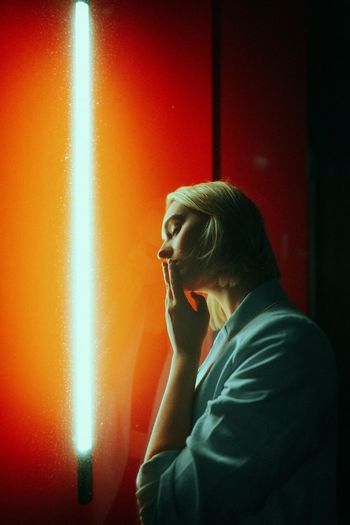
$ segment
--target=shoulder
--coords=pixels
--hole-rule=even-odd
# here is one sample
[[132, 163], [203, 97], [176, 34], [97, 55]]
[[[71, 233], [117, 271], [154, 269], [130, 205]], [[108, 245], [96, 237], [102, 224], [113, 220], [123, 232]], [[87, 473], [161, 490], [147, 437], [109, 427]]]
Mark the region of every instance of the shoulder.
[[273, 306], [259, 314], [242, 328], [238, 334], [232, 334], [232, 347], [235, 351], [231, 353], [232, 364], [235, 370], [247, 367], [255, 367], [261, 365], [263, 369], [268, 362], [267, 369], [275, 372], [280, 371], [285, 376], [304, 376], [309, 378], [318, 376], [320, 380], [326, 376], [328, 381], [334, 381], [336, 377], [336, 368], [334, 355], [328, 338], [318, 325], [305, 315], [288, 303]]
[[260, 341], [266, 344], [273, 342], [285, 345], [292, 345], [298, 343], [298, 345], [306, 345], [310, 348], [314, 346], [330, 349], [330, 342], [326, 335], [317, 324], [297, 309], [287, 303], [280, 305], [274, 305], [260, 313], [244, 326], [238, 335], [241, 340], [246, 343], [256, 341]]

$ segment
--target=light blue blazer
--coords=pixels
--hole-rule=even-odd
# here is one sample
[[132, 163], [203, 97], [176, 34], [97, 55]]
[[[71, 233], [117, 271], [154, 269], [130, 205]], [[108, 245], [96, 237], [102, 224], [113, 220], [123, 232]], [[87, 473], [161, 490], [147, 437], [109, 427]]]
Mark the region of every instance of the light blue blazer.
[[193, 427], [183, 450], [169, 450], [157, 454], [141, 466], [137, 477], [136, 490], [142, 524], [147, 525], [336, 525], [336, 478], [337, 375], [334, 357], [327, 338], [318, 326], [290, 304], [278, 281], [272, 278], [248, 294], [217, 335], [212, 348], [198, 373], [193, 409]]

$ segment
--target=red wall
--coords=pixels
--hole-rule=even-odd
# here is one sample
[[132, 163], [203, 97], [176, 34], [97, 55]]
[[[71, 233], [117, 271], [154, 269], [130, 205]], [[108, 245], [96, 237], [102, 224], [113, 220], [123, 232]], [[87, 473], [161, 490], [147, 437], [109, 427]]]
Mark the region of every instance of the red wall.
[[[67, 333], [67, 256], [70, 152], [69, 137], [71, 1], [45, 1], [17, 0], [3, 6], [0, 15], [0, 169], [0, 252], [1, 430], [0, 434], [1, 474], [1, 522], [8, 524], [83, 524], [136, 523], [134, 481], [167, 375], [170, 350], [165, 328], [162, 275], [155, 255], [160, 243], [160, 226], [166, 193], [181, 185], [211, 179], [211, 1], [136, 1], [92, 0], [95, 55], [96, 194], [99, 273], [96, 437], [94, 455], [94, 501], [83, 508], [76, 503], [76, 466], [71, 434], [70, 360]], [[282, 8], [276, 0], [263, 8], [242, 2], [223, 2], [222, 60], [222, 174], [251, 195], [261, 207], [281, 266], [285, 287], [293, 301], [305, 310], [307, 275], [305, 148], [305, 82], [302, 13], [296, 1]]]
[[261, 209], [282, 272], [282, 282], [292, 302], [303, 310], [307, 311], [308, 283], [307, 191], [306, 172], [306, 43], [304, 9], [304, 2], [300, 0], [289, 2], [231, 2], [227, 0], [222, 3], [222, 176], [246, 191]]

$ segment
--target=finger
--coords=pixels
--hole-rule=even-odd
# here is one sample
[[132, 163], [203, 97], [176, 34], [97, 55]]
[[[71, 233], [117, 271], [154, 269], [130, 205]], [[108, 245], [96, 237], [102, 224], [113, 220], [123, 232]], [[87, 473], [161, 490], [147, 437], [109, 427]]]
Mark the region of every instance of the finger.
[[162, 262], [162, 268], [163, 276], [166, 287], [167, 289], [169, 286], [169, 281], [167, 267], [165, 262]]
[[185, 296], [182, 284], [180, 278], [178, 269], [174, 263], [170, 260], [169, 263], [168, 267], [170, 286], [174, 297], [179, 300], [179, 299], [183, 299]]
[[166, 291], [170, 300], [171, 299], [173, 298], [173, 292], [172, 292], [170, 284], [169, 271], [167, 263], [163, 262], [162, 265], [163, 275], [166, 287]]

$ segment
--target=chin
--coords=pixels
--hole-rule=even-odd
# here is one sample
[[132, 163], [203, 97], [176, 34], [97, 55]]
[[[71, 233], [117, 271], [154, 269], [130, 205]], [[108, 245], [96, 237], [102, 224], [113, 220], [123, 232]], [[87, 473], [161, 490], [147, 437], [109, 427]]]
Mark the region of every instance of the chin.
[[196, 290], [195, 289], [194, 284], [195, 284], [192, 280], [188, 279], [182, 279], [182, 284], [183, 290], [188, 292]]
[[203, 284], [199, 279], [189, 279], [183, 281], [183, 287], [184, 291], [189, 291], [187, 292], [196, 291], [200, 292], [204, 285]]
[[181, 277], [182, 284], [184, 291], [190, 292], [193, 291], [201, 291], [201, 289], [206, 286], [205, 285], [204, 280], [200, 276], [191, 274], [190, 272], [186, 274], [186, 273], [185, 269], [183, 269], [179, 268], [179, 272]]

